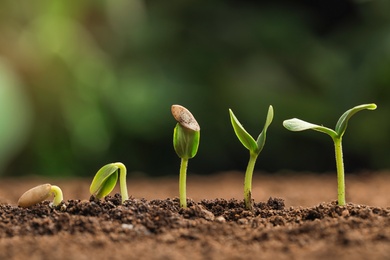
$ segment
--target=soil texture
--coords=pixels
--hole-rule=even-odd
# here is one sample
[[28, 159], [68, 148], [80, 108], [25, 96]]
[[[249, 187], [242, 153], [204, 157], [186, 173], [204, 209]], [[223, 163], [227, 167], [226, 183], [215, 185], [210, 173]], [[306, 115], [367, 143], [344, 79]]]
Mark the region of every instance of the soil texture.
[[[55, 180], [64, 191], [65, 201], [60, 205], [54, 208], [48, 200], [26, 209], [15, 206], [17, 199], [26, 190], [34, 186], [49, 181], [40, 179], [3, 179], [0, 186], [0, 259], [276, 259], [390, 259], [390, 212], [388, 191], [390, 187], [390, 173], [370, 173], [347, 176], [347, 191], [356, 202], [350, 202], [345, 206], [338, 206], [336, 201], [324, 198], [337, 196], [335, 175], [293, 174], [261, 175], [255, 178], [253, 192], [254, 206], [252, 211], [245, 210], [243, 200], [237, 196], [242, 187], [242, 173], [226, 173], [205, 177], [195, 177], [188, 184], [188, 209], [180, 208], [178, 199], [170, 194], [177, 192], [177, 179], [151, 179], [140, 178], [129, 181], [129, 191], [131, 198], [123, 203], [118, 193], [99, 201], [88, 195], [89, 180]], [[161, 194], [157, 192], [161, 197], [152, 198], [160, 188]], [[139, 197], [137, 191], [146, 195]]]

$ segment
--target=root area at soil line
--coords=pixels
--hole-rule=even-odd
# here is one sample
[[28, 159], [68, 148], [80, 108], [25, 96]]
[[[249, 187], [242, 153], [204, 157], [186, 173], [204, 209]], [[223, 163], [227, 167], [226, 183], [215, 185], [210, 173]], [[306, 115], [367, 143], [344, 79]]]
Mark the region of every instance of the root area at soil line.
[[[345, 206], [338, 206], [336, 201], [320, 202], [312, 206], [291, 206], [286, 203], [285, 198], [271, 197], [263, 201], [254, 200], [253, 211], [245, 210], [243, 200], [236, 199], [204, 199], [198, 200], [188, 199], [188, 209], [181, 209], [177, 198], [159, 199], [142, 199], [133, 197], [122, 203], [119, 193], [99, 201], [92, 197], [88, 199], [67, 199], [60, 206], [52, 207], [49, 200], [28, 208], [20, 208], [11, 203], [1, 203], [0, 208], [0, 259], [86, 259], [90, 258], [99, 259], [272, 259], [390, 259], [390, 208], [382, 206], [368, 206], [363, 204], [349, 203]], [[381, 190], [381, 185], [389, 185], [383, 182], [376, 189]]]

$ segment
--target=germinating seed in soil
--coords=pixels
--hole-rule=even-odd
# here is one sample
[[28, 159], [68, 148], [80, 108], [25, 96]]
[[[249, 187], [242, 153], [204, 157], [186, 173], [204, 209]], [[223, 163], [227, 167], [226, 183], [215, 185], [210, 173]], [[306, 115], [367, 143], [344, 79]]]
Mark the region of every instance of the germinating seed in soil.
[[[253, 210], [246, 210], [242, 199], [233, 199], [242, 194], [237, 184], [242, 182], [242, 175], [238, 172], [192, 178], [190, 183], [192, 199], [188, 198], [188, 208], [182, 209], [178, 198], [173, 197], [177, 190], [177, 179], [132, 179], [131, 197], [124, 202], [118, 193], [100, 200], [90, 199], [88, 188], [91, 180], [63, 180], [57, 182], [69, 197], [60, 207], [51, 206], [48, 200], [26, 208], [17, 207], [16, 203], [20, 195], [29, 187], [36, 185], [36, 180], [3, 180], [0, 184], [0, 198], [9, 200], [0, 204], [0, 259], [132, 259], [347, 259], [390, 259], [390, 211], [387, 193], [390, 181], [390, 173], [349, 176], [348, 182], [351, 192], [351, 203], [340, 207], [332, 200], [335, 183], [333, 174], [327, 176], [283, 174], [254, 178], [254, 184], [261, 186], [262, 194], [255, 190]], [[218, 189], [213, 188], [218, 182]]]

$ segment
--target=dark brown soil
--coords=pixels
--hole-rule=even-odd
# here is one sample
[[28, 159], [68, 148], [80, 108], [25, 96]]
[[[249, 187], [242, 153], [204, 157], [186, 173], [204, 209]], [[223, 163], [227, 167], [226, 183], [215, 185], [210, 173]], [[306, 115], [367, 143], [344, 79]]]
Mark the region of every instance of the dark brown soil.
[[[390, 186], [390, 175], [385, 173], [347, 176], [347, 192], [360, 194], [352, 197], [372, 200], [371, 206], [353, 203], [341, 207], [334, 201], [321, 202], [321, 197], [336, 196], [335, 175], [292, 175], [262, 176], [254, 179], [254, 186], [260, 186], [269, 193], [267, 198], [261, 200], [256, 195], [257, 188], [253, 190], [255, 201], [253, 211], [248, 211], [243, 208], [243, 201], [230, 196], [241, 190], [242, 173], [231, 173], [209, 177], [194, 177], [188, 184], [188, 194], [195, 193], [194, 198], [201, 197], [203, 191], [203, 199], [188, 199], [188, 209], [181, 209], [177, 198], [167, 199], [140, 199], [134, 191], [136, 186], [150, 198], [159, 187], [167, 189], [165, 193], [175, 192], [177, 184], [176, 179], [137, 179], [129, 182], [129, 193], [135, 195], [121, 205], [120, 194], [110, 196], [101, 201], [96, 201], [92, 198], [88, 199], [88, 180], [65, 180], [54, 183], [63, 189], [66, 197], [69, 191], [79, 192], [79, 199], [72, 197], [66, 199], [62, 205], [53, 208], [48, 201], [27, 209], [20, 208], [15, 205], [18, 198], [25, 190], [48, 180], [2, 180], [0, 198], [3, 202], [0, 206], [0, 259], [268, 259], [390, 259], [390, 214], [388, 190]], [[287, 191], [293, 192], [294, 189], [305, 198], [294, 199], [296, 195], [278, 196]], [[208, 199], [210, 195], [218, 191], [224, 199]], [[218, 187], [211, 190], [210, 182]], [[328, 195], [328, 186], [334, 188]], [[317, 197], [317, 202], [312, 205], [305, 205], [313, 202]], [[284, 189], [281, 185], [289, 185]]]

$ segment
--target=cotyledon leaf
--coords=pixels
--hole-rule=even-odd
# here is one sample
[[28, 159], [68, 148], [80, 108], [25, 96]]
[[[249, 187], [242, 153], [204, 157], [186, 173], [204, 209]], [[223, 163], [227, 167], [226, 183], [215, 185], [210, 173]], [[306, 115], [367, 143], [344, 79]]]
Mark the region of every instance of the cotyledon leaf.
[[283, 126], [287, 129], [291, 131], [300, 131], [309, 130], [309, 129], [325, 133], [332, 137], [333, 138], [337, 137], [337, 133], [333, 130], [329, 128], [322, 126], [310, 123], [297, 118], [294, 118], [283, 121]]
[[230, 117], [232, 125], [236, 135], [245, 148], [246, 148], [250, 151], [253, 152], [257, 150], [257, 144], [253, 137], [247, 132], [236, 117], [231, 109], [229, 109]]
[[342, 137], [346, 129], [348, 124], [348, 120], [356, 113], [362, 110], [368, 109], [369, 110], [375, 110], [377, 107], [377, 105], [373, 103], [371, 104], [365, 104], [357, 106], [354, 107], [346, 111], [339, 119], [336, 125], [335, 130], [339, 137]]
[[262, 131], [259, 135], [256, 141], [257, 145], [256, 153], [259, 154], [263, 148], [266, 140], [266, 133], [268, 128], [272, 122], [274, 114], [273, 108], [272, 105], [270, 105], [268, 111], [266, 121]]

